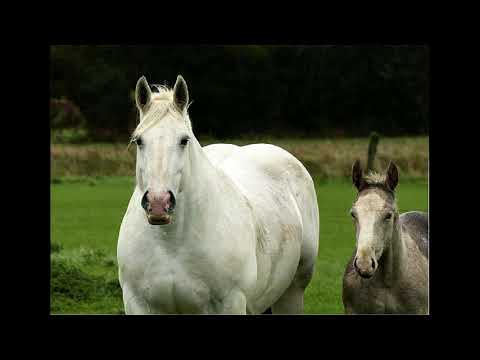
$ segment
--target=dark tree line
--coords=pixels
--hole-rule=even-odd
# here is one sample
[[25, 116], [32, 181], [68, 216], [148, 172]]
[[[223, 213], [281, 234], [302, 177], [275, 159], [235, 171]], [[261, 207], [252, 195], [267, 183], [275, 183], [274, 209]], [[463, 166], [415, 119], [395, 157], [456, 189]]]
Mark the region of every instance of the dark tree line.
[[171, 46], [165, 45], [149, 46], [122, 45], [118, 46], [51, 46], [50, 88], [52, 99], [66, 98], [80, 109], [92, 140], [117, 140], [127, 138], [136, 121], [136, 114], [132, 95], [137, 79], [144, 74], [150, 83], [159, 83], [173, 86], [177, 74], [182, 74], [189, 85], [190, 97], [194, 102], [190, 109], [190, 113], [195, 132], [220, 137], [260, 134], [311, 136], [364, 136], [375, 130], [384, 135], [428, 134], [429, 112], [429, 51], [427, 46]]

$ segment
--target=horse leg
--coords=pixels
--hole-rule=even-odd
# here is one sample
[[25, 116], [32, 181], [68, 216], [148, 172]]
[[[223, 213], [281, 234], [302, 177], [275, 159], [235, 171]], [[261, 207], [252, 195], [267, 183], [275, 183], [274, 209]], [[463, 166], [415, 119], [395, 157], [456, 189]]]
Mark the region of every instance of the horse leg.
[[137, 297], [129, 291], [128, 287], [124, 286], [123, 291], [123, 296], [124, 310], [126, 315], [133, 315], [150, 314], [150, 308], [148, 303]]
[[303, 314], [304, 304], [304, 292], [310, 281], [313, 275], [315, 264], [310, 261], [308, 265], [301, 260], [294, 278], [292, 282], [288, 288], [272, 306], [273, 314]]
[[304, 298], [304, 288], [301, 287], [294, 283], [293, 282], [290, 286], [282, 295], [272, 306], [273, 314], [303, 314]]
[[224, 299], [222, 303], [222, 307], [220, 311], [220, 314], [247, 315], [247, 304], [246, 297], [243, 292], [237, 289], [230, 292], [230, 294]]

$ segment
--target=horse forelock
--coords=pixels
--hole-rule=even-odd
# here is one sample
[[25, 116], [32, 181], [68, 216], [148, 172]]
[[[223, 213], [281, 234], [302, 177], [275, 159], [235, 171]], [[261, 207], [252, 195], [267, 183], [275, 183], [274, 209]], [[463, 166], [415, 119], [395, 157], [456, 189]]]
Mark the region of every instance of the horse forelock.
[[385, 183], [377, 182], [367, 183], [365, 182], [362, 188], [358, 191], [357, 196], [354, 201], [355, 204], [361, 197], [373, 192], [380, 196], [380, 198], [384, 200], [387, 205], [391, 206], [397, 212], [396, 198], [395, 200], [395, 193], [387, 187]]
[[191, 123], [187, 111], [189, 106], [186, 106], [183, 112], [178, 108], [174, 102], [173, 90], [161, 85], [154, 85], [159, 92], [152, 92], [149, 106], [145, 115], [140, 121], [135, 130], [133, 131], [131, 139], [135, 139], [142, 135], [146, 130], [159, 123], [169, 112], [182, 119], [186, 122], [187, 128], [192, 132]]

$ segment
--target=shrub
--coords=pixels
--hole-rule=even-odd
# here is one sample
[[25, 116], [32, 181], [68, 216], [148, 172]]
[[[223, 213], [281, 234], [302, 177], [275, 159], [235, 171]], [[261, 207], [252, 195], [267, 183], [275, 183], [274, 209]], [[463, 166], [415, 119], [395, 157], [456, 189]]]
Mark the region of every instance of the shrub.
[[59, 143], [75, 143], [84, 141], [88, 139], [88, 132], [86, 128], [86, 121], [84, 116], [78, 107], [71, 101], [64, 98], [58, 99], [52, 98], [50, 101], [50, 112], [51, 134], [52, 142]]
[[63, 247], [60, 243], [52, 242], [51, 245], [51, 253], [57, 253], [61, 251], [62, 249], [63, 251]]

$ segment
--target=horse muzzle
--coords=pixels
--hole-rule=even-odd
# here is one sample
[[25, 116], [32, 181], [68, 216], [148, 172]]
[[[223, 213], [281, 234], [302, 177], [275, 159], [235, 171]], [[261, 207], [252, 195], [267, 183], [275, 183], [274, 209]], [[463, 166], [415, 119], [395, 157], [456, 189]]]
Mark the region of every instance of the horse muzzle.
[[171, 191], [157, 192], [146, 191], [141, 200], [141, 205], [144, 209], [146, 213], [148, 222], [152, 225], [165, 225], [171, 223], [172, 215], [175, 208], [176, 203], [174, 194]]

